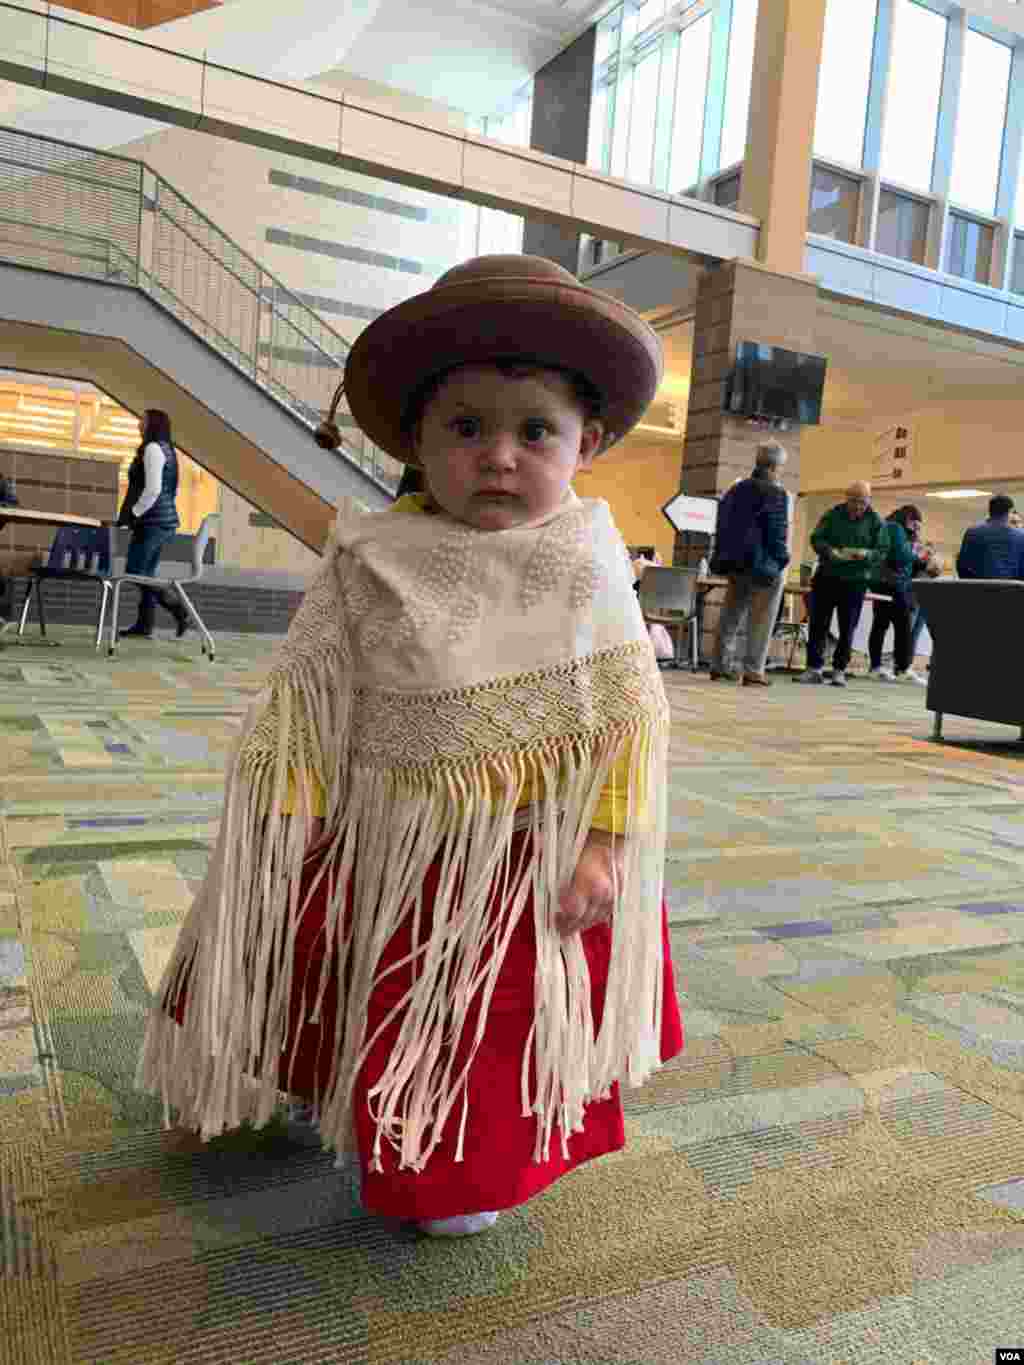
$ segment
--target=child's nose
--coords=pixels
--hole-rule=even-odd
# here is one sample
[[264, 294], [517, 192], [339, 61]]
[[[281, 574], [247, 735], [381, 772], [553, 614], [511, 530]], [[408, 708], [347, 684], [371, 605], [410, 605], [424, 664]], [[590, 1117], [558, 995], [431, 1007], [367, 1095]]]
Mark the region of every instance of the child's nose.
[[486, 464], [507, 467], [515, 465], [517, 443], [515, 435], [511, 433], [500, 432], [494, 434], [486, 444], [484, 452], [484, 460]]

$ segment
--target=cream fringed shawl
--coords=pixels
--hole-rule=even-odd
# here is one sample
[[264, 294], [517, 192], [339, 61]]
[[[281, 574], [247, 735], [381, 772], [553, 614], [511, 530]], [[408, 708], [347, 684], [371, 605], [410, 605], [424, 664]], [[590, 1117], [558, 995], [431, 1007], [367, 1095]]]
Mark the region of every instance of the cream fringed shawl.
[[[289, 1063], [288, 1010], [293, 988], [301, 989], [306, 1018], [316, 1022], [331, 973], [343, 985], [334, 1022], [330, 1084], [316, 1099], [323, 1141], [341, 1151], [349, 1150], [354, 1084], [372, 1043], [365, 1024], [381, 952], [400, 925], [411, 923], [417, 971], [401, 1007], [398, 1039], [368, 1102], [376, 1126], [375, 1167], [384, 1141], [394, 1146], [403, 1167], [424, 1168], [450, 1115], [457, 1116], [458, 1160], [469, 1115], [465, 1080], [509, 940], [532, 890], [537, 946], [534, 1025], [522, 1064], [522, 1114], [536, 1116], [536, 1159], [546, 1159], [556, 1127], [561, 1145], [583, 1125], [584, 1106], [620, 1081], [639, 1086], [658, 1064], [663, 980], [661, 916], [668, 720], [664, 690], [634, 592], [628, 558], [605, 502], [570, 498], [557, 513], [538, 525], [482, 533], [446, 517], [396, 511], [340, 514], [318, 576], [303, 601], [229, 762], [223, 818], [209, 870], [165, 972], [140, 1058], [138, 1081], [207, 1138], [246, 1121], [264, 1125], [279, 1101], [279, 1065]], [[623, 752], [630, 757], [623, 834], [625, 852], [602, 1023], [594, 1035], [587, 964], [578, 934], [562, 939], [551, 925], [560, 890], [570, 881], [603, 788]], [[326, 795], [326, 828], [339, 876], [328, 910], [322, 971], [293, 983], [294, 943], [303, 912], [299, 883], [316, 783]], [[423, 877], [436, 857], [442, 868], [429, 937], [420, 931]], [[181, 1027], [166, 1012], [184, 981], [188, 996]], [[503, 889], [498, 913], [487, 910], [496, 878]], [[531, 832], [514, 861], [512, 834]], [[462, 1035], [475, 1003], [480, 1003], [472, 1037]], [[344, 915], [347, 883], [352, 882], [355, 914]], [[530, 805], [516, 809], [526, 786], [536, 794]], [[283, 813], [292, 784], [294, 816]]]

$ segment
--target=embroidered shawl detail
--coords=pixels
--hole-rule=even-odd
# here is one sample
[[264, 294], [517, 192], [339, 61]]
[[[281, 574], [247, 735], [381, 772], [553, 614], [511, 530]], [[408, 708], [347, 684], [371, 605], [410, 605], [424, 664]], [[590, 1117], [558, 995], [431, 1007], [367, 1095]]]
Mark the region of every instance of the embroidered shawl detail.
[[[377, 1130], [372, 1164], [379, 1169], [382, 1143], [392, 1144], [403, 1167], [423, 1170], [451, 1114], [458, 1116], [458, 1160], [469, 1115], [466, 1079], [509, 941], [532, 891], [537, 949], [534, 1022], [522, 1063], [522, 1113], [536, 1118], [536, 1160], [583, 1127], [584, 1107], [619, 1081], [637, 1087], [658, 1064], [662, 1003], [662, 901], [669, 707], [635, 596], [627, 554], [605, 503], [575, 497], [542, 525], [484, 534], [437, 515], [340, 513], [320, 571], [298, 611], [229, 761], [222, 823], [207, 874], [163, 977], [140, 1059], [137, 1081], [206, 1138], [246, 1121], [265, 1125], [277, 1106], [293, 988], [301, 989], [306, 1019], [317, 1022], [331, 974], [344, 985], [334, 1023], [330, 1082], [316, 1101], [323, 1140], [340, 1152], [350, 1149], [354, 1082], [375, 1039], [367, 1034], [367, 1012], [383, 949], [400, 925], [412, 925], [414, 980], [401, 1002], [398, 1040], [368, 1103]], [[578, 935], [562, 939], [551, 924], [561, 890], [571, 878], [605, 784], [627, 770], [620, 806], [625, 853], [614, 918], [610, 968], [601, 1027], [594, 1034], [587, 963]], [[339, 873], [328, 907], [323, 965], [316, 978], [293, 982], [294, 944], [304, 911], [298, 890], [316, 789], [323, 791], [330, 852]], [[442, 867], [429, 938], [419, 934], [424, 876], [435, 857]], [[168, 1013], [184, 982], [188, 993], [181, 1027]], [[488, 911], [496, 878], [503, 889], [499, 912]], [[480, 1005], [472, 1039], [464, 1038], [471, 1006]], [[530, 832], [514, 861], [513, 832]], [[349, 882], [357, 913], [344, 913]]]

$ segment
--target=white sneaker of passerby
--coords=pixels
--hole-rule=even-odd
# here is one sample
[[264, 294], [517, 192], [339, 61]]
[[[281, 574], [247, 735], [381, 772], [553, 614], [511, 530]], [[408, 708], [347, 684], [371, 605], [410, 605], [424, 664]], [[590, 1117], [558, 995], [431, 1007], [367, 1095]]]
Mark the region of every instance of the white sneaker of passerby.
[[898, 682], [907, 682], [921, 686], [927, 686], [927, 679], [921, 675], [910, 669], [895, 675], [894, 680]]
[[895, 675], [889, 670], [882, 667], [870, 669], [869, 674], [869, 678], [884, 682], [891, 682], [895, 681]]
[[822, 670], [816, 669], [808, 668], [794, 680], [800, 683], [822, 684], [824, 680]]
[[832, 685], [838, 687], [847, 687], [847, 677], [844, 670], [834, 670], [832, 674]]

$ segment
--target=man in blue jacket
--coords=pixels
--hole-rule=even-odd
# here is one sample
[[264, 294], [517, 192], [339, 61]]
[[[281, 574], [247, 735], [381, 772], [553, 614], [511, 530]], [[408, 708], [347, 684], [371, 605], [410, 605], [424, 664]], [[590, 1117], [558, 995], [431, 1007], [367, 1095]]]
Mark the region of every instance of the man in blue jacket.
[[990, 500], [988, 520], [968, 529], [964, 536], [956, 564], [958, 576], [962, 579], [1024, 579], [1024, 531], [1011, 526], [1010, 516], [1014, 509], [1014, 501], [1006, 495], [996, 495]]
[[[779, 480], [787, 455], [782, 447], [773, 443], [759, 446], [752, 476], [737, 483], [724, 495], [719, 504], [712, 572], [729, 577], [729, 586], [719, 619], [710, 679], [727, 679], [754, 686], [770, 686], [765, 674], [766, 657], [784, 587], [785, 571], [788, 562], [789, 498]], [[733, 670], [736, 636], [745, 622], [748, 629], [742, 674]]]

